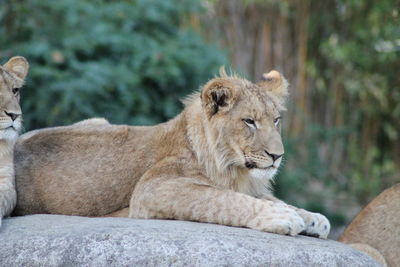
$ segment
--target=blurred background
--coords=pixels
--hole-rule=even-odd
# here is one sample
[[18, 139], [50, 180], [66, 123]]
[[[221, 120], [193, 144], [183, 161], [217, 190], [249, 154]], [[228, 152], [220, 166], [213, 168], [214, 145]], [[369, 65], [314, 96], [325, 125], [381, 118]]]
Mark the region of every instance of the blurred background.
[[400, 181], [400, 0], [301, 0], [120, 0], [0, 0], [0, 61], [2, 65], [12, 55], [23, 55], [30, 61], [31, 69], [21, 97], [26, 131], [38, 128], [68, 124], [94, 116], [106, 117], [112, 123], [152, 125], [170, 119], [182, 110], [180, 98], [194, 91], [216, 74], [220, 65], [227, 65], [254, 82], [265, 72], [274, 69], [282, 72], [291, 84], [288, 110], [284, 115], [285, 164], [276, 180], [276, 194], [288, 202], [327, 215], [334, 227], [331, 237], [336, 238], [357, 212], [382, 190]]

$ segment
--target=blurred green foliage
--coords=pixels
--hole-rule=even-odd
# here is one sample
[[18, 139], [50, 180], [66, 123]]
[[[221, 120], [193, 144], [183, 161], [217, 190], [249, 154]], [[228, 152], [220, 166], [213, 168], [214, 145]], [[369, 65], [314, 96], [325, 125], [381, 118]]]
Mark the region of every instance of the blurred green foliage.
[[[308, 63], [308, 72], [315, 81], [319, 91], [315, 96], [319, 94], [333, 100], [326, 104], [336, 109], [336, 128], [343, 128], [347, 137], [345, 150], [348, 162], [342, 162], [342, 168], [351, 167], [349, 174], [352, 179], [343, 184], [345, 188], [353, 189], [359, 199], [365, 202], [391, 184], [399, 182], [398, 169], [400, 146], [399, 138], [400, 126], [400, 27], [399, 1], [389, 0], [376, 1], [368, 0], [360, 1], [356, 0], [346, 1], [327, 1], [322, 5], [319, 1], [310, 2], [314, 9], [310, 18], [310, 36], [309, 45], [312, 54]], [[341, 92], [342, 96], [338, 97]]]
[[219, 66], [226, 62], [224, 54], [215, 46], [208, 43], [188, 26], [187, 19], [189, 15], [202, 12], [201, 2], [194, 0], [134, 0], [118, 1], [96, 0], [10, 0], [0, 6], [0, 48], [0, 59], [3, 63], [11, 55], [23, 55], [29, 60], [31, 67], [27, 82], [22, 94], [22, 105], [26, 129], [68, 124], [83, 119], [96, 116], [106, 117], [113, 123], [140, 124], [151, 124], [167, 120], [181, 111], [180, 98], [193, 91], [210, 78]]

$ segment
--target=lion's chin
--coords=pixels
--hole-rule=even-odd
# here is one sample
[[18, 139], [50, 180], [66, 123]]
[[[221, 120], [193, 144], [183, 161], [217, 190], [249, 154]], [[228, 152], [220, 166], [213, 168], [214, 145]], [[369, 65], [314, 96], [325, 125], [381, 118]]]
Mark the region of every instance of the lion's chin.
[[277, 172], [277, 168], [273, 167], [268, 167], [270, 168], [259, 169], [261, 168], [256, 168], [249, 170], [250, 176], [255, 179], [260, 179], [265, 180], [265, 179], [269, 180], [273, 179]]
[[6, 141], [9, 142], [14, 142], [18, 137], [18, 131], [13, 127], [11, 126], [4, 129], [0, 129], [0, 140]]

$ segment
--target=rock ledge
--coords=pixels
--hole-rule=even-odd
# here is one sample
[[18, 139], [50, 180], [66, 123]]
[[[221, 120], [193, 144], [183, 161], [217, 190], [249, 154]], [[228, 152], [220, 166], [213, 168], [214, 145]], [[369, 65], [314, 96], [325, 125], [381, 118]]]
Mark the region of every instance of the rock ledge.
[[188, 266], [373, 266], [380, 266], [366, 255], [338, 242], [301, 236], [293, 237], [264, 233], [248, 229], [181, 221], [157, 220], [137, 220], [125, 218], [94, 218], [54, 215], [34, 215], [5, 219], [0, 230], [0, 266]]

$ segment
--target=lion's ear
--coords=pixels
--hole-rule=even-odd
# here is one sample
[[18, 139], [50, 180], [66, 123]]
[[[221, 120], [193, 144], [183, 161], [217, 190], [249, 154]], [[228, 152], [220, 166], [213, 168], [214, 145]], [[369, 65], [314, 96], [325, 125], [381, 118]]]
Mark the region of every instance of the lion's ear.
[[260, 82], [257, 83], [258, 86], [270, 92], [281, 99], [282, 103], [288, 95], [288, 84], [286, 80], [278, 71], [273, 70], [268, 73], [264, 73]]
[[223, 113], [229, 111], [233, 106], [237, 98], [237, 90], [232, 82], [226, 79], [220, 78], [215, 78], [208, 82], [203, 88], [201, 94], [201, 99], [203, 108], [206, 112], [209, 118], [210, 117], [218, 113]]
[[15, 75], [22, 80], [25, 80], [25, 78], [28, 72], [29, 66], [28, 62], [25, 58], [20, 56], [15, 56], [17, 57], [12, 57], [7, 63], [2, 66], [8, 71]]

